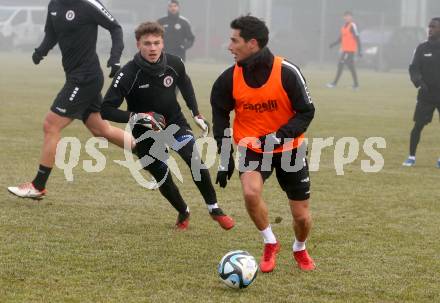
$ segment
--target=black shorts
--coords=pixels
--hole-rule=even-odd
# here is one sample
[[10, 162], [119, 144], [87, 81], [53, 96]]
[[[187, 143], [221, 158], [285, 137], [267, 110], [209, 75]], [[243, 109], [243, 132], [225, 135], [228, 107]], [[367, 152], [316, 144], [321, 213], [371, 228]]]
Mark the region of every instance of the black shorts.
[[96, 112], [100, 112], [102, 97], [101, 91], [104, 83], [104, 79], [102, 74], [98, 74], [80, 81], [68, 79], [63, 87], [55, 99], [51, 107], [51, 111], [61, 116], [76, 119], [80, 119], [85, 123], [91, 113]]
[[255, 152], [250, 149], [247, 149], [239, 147], [239, 167], [238, 167], [240, 175], [248, 171], [259, 171], [264, 181], [270, 177], [274, 169], [275, 169], [278, 182], [284, 192], [286, 192], [288, 199], [299, 201], [309, 199], [310, 195], [310, 181], [308, 165], [306, 157], [306, 152], [297, 162], [297, 150], [295, 149], [290, 152], [292, 153], [276, 153], [272, 154], [272, 160], [267, 161], [263, 160], [264, 154]]
[[424, 125], [429, 124], [432, 120], [435, 109], [437, 109], [440, 115], [440, 101], [436, 102], [432, 102], [426, 101], [420, 98], [418, 98], [414, 114], [413, 121], [417, 123], [424, 124]]
[[342, 52], [341, 57], [340, 55], [339, 63], [342, 64], [352, 65], [354, 64], [354, 60], [355, 54], [354, 52]]

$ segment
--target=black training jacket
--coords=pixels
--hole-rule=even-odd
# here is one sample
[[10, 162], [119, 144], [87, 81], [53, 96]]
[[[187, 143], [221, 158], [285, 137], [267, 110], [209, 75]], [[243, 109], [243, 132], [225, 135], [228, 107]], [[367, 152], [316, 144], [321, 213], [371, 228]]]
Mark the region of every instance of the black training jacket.
[[[180, 58], [176, 56], [163, 53], [158, 63], [150, 64], [141, 57], [139, 53], [135, 55], [134, 59], [129, 62], [118, 72], [113, 81], [104, 98], [101, 110], [101, 114], [104, 119], [121, 123], [125, 123], [129, 121], [131, 112], [140, 113], [153, 111], [164, 115], [166, 120], [167, 124], [176, 124], [180, 126], [188, 126], [176, 97], [176, 86], [178, 87], [188, 107], [194, 116], [199, 114], [196, 99], [191, 81], [186, 72], [184, 64]], [[127, 110], [123, 110], [119, 109], [125, 98], [127, 105]]]
[[[314, 116], [315, 109], [310, 97], [305, 80], [298, 67], [286, 60], [283, 60], [281, 74], [282, 84], [292, 104], [292, 108], [296, 111], [295, 117], [291, 119], [277, 131], [277, 137], [282, 138], [294, 138], [306, 131]], [[223, 137], [224, 129], [230, 127], [230, 112], [235, 108], [235, 101], [233, 97], [233, 75], [234, 65], [225, 70], [214, 83], [211, 93], [211, 99], [213, 123], [213, 133], [219, 149], [221, 145], [221, 141]], [[243, 67], [244, 78], [248, 86], [256, 88], [260, 87], [265, 84], [268, 79], [271, 72], [274, 59], [273, 55], [268, 48], [263, 48], [262, 50], [248, 58], [238, 64]]]
[[412, 62], [409, 67], [409, 71], [411, 80], [416, 87], [422, 86], [424, 88], [419, 90], [419, 97], [426, 98], [440, 98], [440, 41], [427, 41], [418, 45], [414, 54]]
[[164, 36], [165, 52], [181, 57], [183, 59], [185, 59], [185, 51], [191, 47], [194, 43], [195, 37], [192, 32], [190, 24], [188, 20], [178, 14], [174, 15], [170, 14], [164, 17], [159, 19], [158, 22], [163, 26], [165, 31]]
[[102, 73], [96, 52], [96, 48], [98, 29], [98, 24], [111, 32], [112, 45], [109, 64], [119, 63], [123, 48], [123, 39], [122, 28], [115, 19], [98, 0], [51, 0], [48, 6], [48, 12], [45, 27], [45, 36], [40, 46], [35, 50], [45, 57], [51, 49], [58, 43], [62, 54], [62, 63], [67, 77], [79, 76]]

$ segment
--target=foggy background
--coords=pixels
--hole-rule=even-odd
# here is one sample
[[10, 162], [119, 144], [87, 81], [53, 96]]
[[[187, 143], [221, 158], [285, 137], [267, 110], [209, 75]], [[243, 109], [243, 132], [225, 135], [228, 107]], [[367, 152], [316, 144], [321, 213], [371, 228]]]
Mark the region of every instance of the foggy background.
[[[401, 61], [410, 61], [412, 52], [420, 41], [426, 39], [426, 27], [431, 17], [440, 16], [440, 0], [312, 0], [308, 1], [298, 0], [180, 0], [181, 15], [189, 19], [196, 38], [194, 46], [186, 52], [188, 60], [233, 62], [227, 48], [230, 31], [229, 24], [231, 20], [240, 15], [250, 13], [264, 19], [270, 28], [270, 47], [274, 52], [287, 58], [299, 65], [333, 63], [337, 57], [337, 47], [331, 51], [327, 46], [338, 38], [339, 30], [343, 23], [342, 15], [345, 10], [352, 10], [357, 27], [366, 37], [363, 49], [367, 56], [363, 60], [365, 65], [375, 68], [381, 68], [387, 64], [385, 51], [375, 49], [375, 44], [383, 45], [390, 35], [398, 36], [398, 42], [390, 42], [395, 49], [389, 52], [401, 53]], [[154, 20], [166, 15], [168, 2], [164, 0], [100, 0], [123, 26], [125, 45], [124, 56], [131, 57], [135, 52], [133, 31], [136, 25], [143, 21]], [[41, 24], [40, 29], [24, 42], [1, 39], [2, 51], [29, 51], [38, 46], [42, 38]], [[0, 6], [44, 6], [44, 12], [34, 18], [35, 23], [44, 24], [48, 0], [0, 0]], [[109, 50], [110, 36], [105, 30], [101, 30], [98, 47], [98, 51], [107, 54]], [[395, 33], [404, 27], [404, 34]], [[368, 52], [375, 56], [375, 58], [368, 58]], [[412, 28], [409, 34], [405, 28]]]

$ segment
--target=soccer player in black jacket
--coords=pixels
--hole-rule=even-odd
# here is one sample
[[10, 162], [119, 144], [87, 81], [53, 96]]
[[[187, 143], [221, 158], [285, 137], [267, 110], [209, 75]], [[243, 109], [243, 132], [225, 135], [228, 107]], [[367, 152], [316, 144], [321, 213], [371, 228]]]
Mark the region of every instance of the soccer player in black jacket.
[[54, 101], [44, 121], [44, 139], [38, 172], [34, 180], [15, 187], [7, 187], [10, 192], [20, 197], [37, 199], [41, 199], [46, 193], [46, 183], [54, 163], [57, 144], [60, 139], [61, 131], [75, 119], [81, 119], [93, 135], [107, 138], [111, 142], [120, 146], [124, 147], [124, 131], [118, 128], [113, 127], [106, 121], [102, 120], [100, 113], [100, 108], [102, 100], [101, 91], [104, 79], [96, 51], [98, 25], [103, 27], [110, 31], [112, 40], [112, 47], [107, 66], [111, 68], [110, 77], [114, 76], [120, 66], [119, 62], [123, 47], [122, 29], [114, 18], [98, 0], [51, 0], [49, 3], [44, 38], [40, 46], [36, 48], [32, 56], [33, 63], [38, 64], [58, 42], [61, 51], [63, 67], [66, 75], [66, 82]]
[[[269, 32], [264, 22], [253, 16], [242, 16], [230, 22], [232, 30], [229, 48], [235, 59], [236, 64], [225, 70], [214, 83], [211, 94], [211, 101], [213, 117], [213, 131], [221, 157], [216, 183], [225, 188], [235, 168], [232, 154], [224, 151], [232, 151], [230, 134], [225, 132], [230, 128], [230, 113], [234, 110], [233, 137], [240, 150], [240, 179], [246, 207], [249, 215], [262, 236], [265, 244], [260, 266], [261, 272], [270, 272], [275, 268], [277, 255], [280, 245], [270, 227], [267, 206], [262, 196], [264, 182], [275, 169], [278, 182], [288, 198], [294, 225], [295, 238], [292, 249], [295, 260], [301, 270], [314, 270], [315, 266], [306, 249], [305, 243], [311, 228], [312, 221], [309, 210], [310, 183], [307, 162], [304, 155], [295, 152], [300, 149], [303, 136], [314, 117], [315, 109], [310, 97], [305, 80], [298, 67], [281, 57], [273, 55], [267, 47]], [[295, 164], [297, 156], [300, 164], [296, 170], [287, 170], [282, 159]], [[264, 160], [268, 154], [272, 154], [271, 161], [266, 167]]]
[[159, 19], [158, 22], [163, 26], [165, 31], [164, 36], [165, 51], [170, 54], [176, 55], [181, 58], [185, 61], [186, 57], [186, 50], [192, 47], [194, 43], [195, 37], [192, 32], [190, 23], [187, 19], [180, 15], [180, 3], [176, 0], [170, 0], [168, 6], [168, 15]]
[[[192, 156], [201, 159], [194, 146], [195, 142], [193, 134], [181, 110], [176, 97], [176, 86], [181, 91], [182, 95], [194, 118], [195, 123], [206, 132], [208, 131], [208, 124], [199, 112], [191, 80], [186, 73], [182, 58], [163, 52], [163, 28], [158, 22], [145, 22], [138, 26], [135, 32], [139, 52], [118, 73], [106, 94], [102, 108], [102, 117], [108, 120], [121, 123], [131, 122], [134, 126], [132, 130], [134, 136], [137, 140], [150, 129], [160, 129], [165, 127], [165, 121], [168, 126], [172, 124], [177, 125], [179, 129], [173, 136], [175, 140], [176, 146], [169, 146], [180, 155], [187, 165], [191, 167]], [[172, 178], [166, 163], [159, 160], [155, 154], [150, 150], [155, 142], [154, 138], [148, 138], [137, 142], [137, 151], [140, 159], [146, 156], [151, 156], [157, 160], [145, 167], [160, 184], [159, 189], [161, 193], [173, 206], [179, 213], [176, 225], [177, 229], [186, 230], [189, 223], [189, 210]], [[193, 173], [193, 178], [207, 205], [210, 215], [225, 229], [231, 229], [234, 225], [233, 219], [224, 214], [217, 204], [216, 194], [210, 178], [209, 172], [206, 168], [200, 170], [200, 179], [195, 178]], [[127, 102], [127, 111], [119, 109], [125, 98]]]
[[[435, 109], [440, 113], [440, 17], [432, 19], [429, 24], [428, 41], [422, 43], [417, 47], [410, 65], [409, 70], [411, 80], [416, 88], [418, 88], [417, 102], [413, 119], [415, 123], [410, 136], [410, 140], [409, 157], [403, 162], [403, 166], [414, 166], [416, 158], [416, 149], [420, 139], [421, 133], [425, 125], [429, 124], [432, 120]], [[440, 168], [440, 157], [437, 161], [437, 167]]]

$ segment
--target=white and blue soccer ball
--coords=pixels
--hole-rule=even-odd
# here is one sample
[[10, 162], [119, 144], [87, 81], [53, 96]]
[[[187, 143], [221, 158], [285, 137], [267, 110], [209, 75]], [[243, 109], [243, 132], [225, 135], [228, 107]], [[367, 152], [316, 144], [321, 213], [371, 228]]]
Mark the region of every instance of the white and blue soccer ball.
[[228, 286], [232, 288], [239, 289], [248, 287], [255, 279], [257, 275], [258, 269], [258, 265], [254, 257], [247, 252], [242, 250], [235, 250], [227, 253], [221, 260], [218, 266], [218, 273], [222, 281]]

